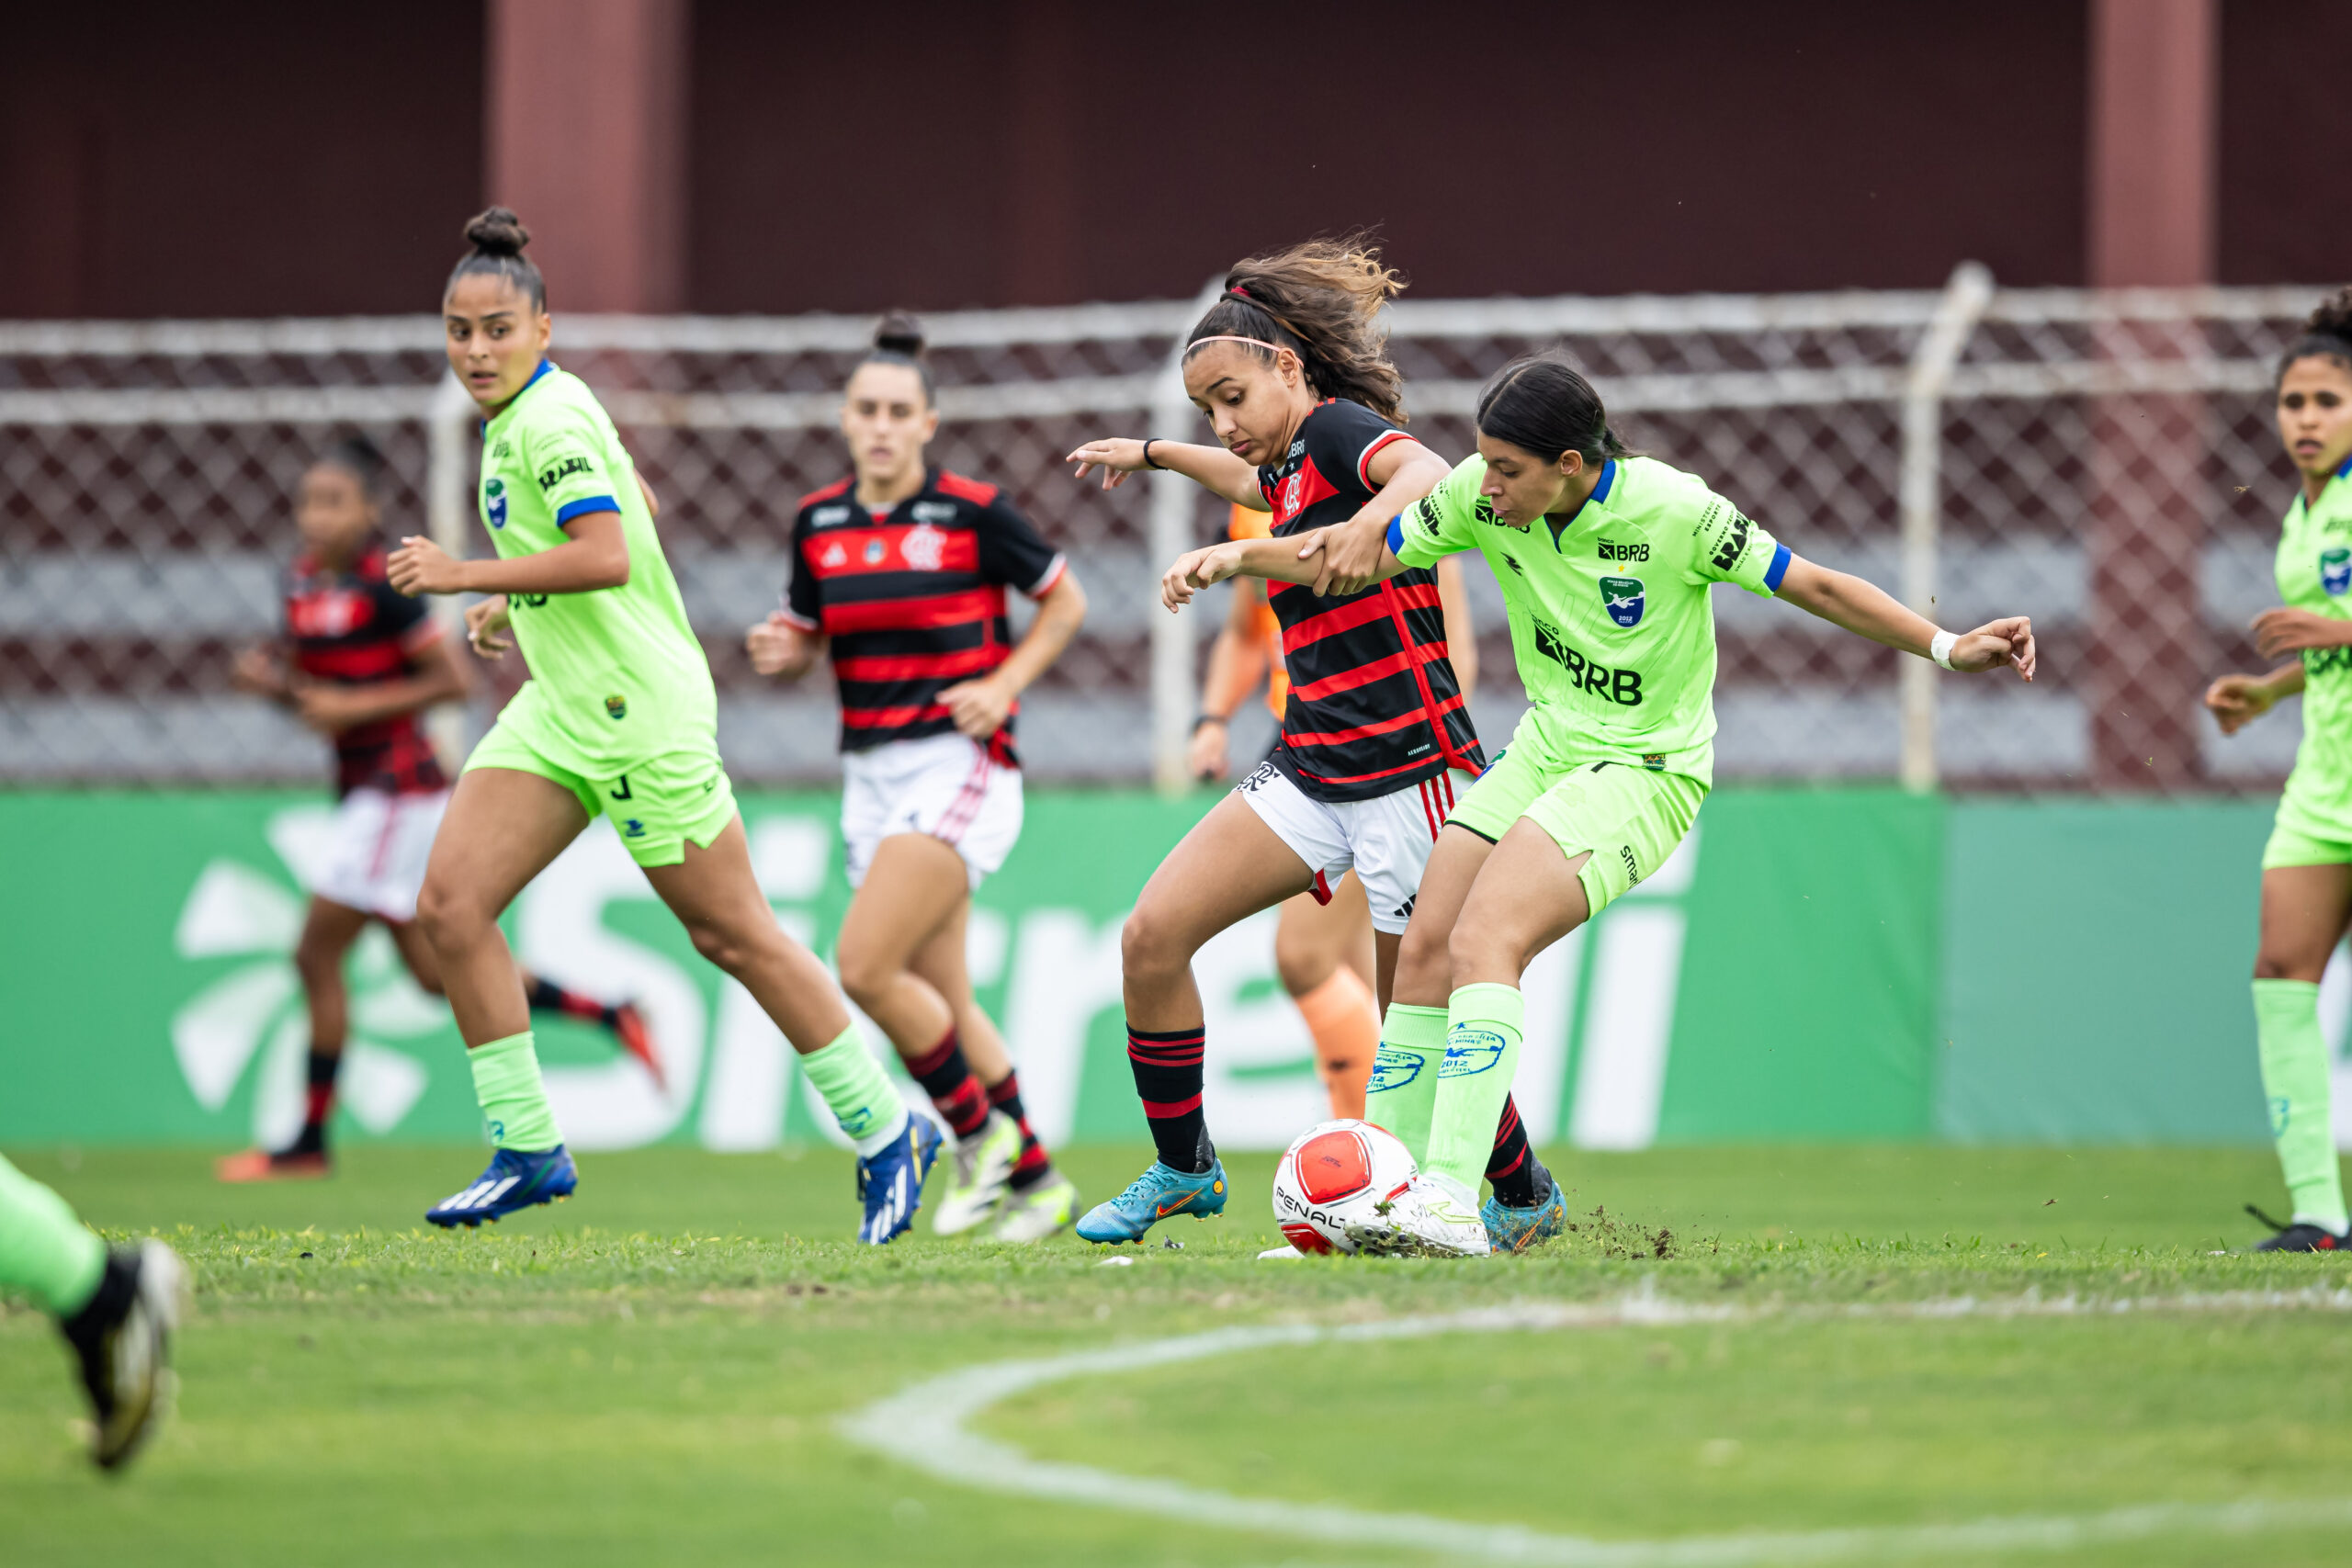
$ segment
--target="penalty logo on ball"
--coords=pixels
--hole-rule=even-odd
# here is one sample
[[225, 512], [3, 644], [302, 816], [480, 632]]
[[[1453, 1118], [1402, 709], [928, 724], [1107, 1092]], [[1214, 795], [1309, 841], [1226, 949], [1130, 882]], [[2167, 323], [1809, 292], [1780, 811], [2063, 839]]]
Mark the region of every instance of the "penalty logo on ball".
[[1377, 1207], [1401, 1192], [1417, 1173], [1416, 1162], [1400, 1140], [1374, 1123], [1351, 1118], [1320, 1122], [1301, 1134], [1285, 1152], [1278, 1167], [1272, 1189], [1273, 1215], [1285, 1238], [1301, 1253], [1326, 1254], [1357, 1250], [1346, 1229], [1351, 1221], [1371, 1219]]

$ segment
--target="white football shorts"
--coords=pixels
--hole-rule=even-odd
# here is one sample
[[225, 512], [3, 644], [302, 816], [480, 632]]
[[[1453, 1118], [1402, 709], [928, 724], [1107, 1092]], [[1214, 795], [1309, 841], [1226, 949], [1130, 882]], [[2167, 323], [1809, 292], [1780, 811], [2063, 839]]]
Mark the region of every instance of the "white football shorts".
[[1351, 868], [1365, 890], [1374, 930], [1390, 934], [1402, 933], [1408, 922], [1429, 855], [1459, 792], [1474, 782], [1468, 773], [1445, 773], [1380, 796], [1354, 802], [1328, 803], [1313, 799], [1271, 761], [1262, 762], [1236, 788], [1261, 818], [1315, 873], [1314, 896], [1328, 903], [1331, 887]]
[[318, 897], [399, 924], [413, 920], [435, 833], [450, 798], [449, 791], [396, 795], [362, 787], [346, 795], [336, 810], [330, 849], [318, 864], [309, 891]]
[[1001, 866], [1019, 838], [1024, 813], [1022, 771], [996, 761], [984, 747], [957, 732], [892, 742], [872, 749], [844, 752], [842, 821], [849, 883], [859, 887], [883, 838], [911, 832], [937, 839], [955, 849], [967, 865], [969, 886], [975, 889]]

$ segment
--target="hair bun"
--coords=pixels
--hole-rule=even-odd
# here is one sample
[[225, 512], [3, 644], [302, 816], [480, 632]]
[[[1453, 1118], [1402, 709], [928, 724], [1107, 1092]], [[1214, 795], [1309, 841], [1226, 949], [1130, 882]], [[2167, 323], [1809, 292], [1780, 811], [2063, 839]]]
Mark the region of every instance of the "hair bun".
[[918, 319], [906, 311], [893, 310], [885, 315], [876, 328], [873, 341], [876, 350], [885, 353], [902, 355], [911, 358], [921, 355], [925, 345], [925, 333]]
[[2352, 341], [2352, 286], [2347, 286], [2322, 302], [2311, 314], [2304, 325], [2305, 333]]
[[472, 218], [466, 226], [463, 233], [476, 254], [492, 256], [520, 256], [532, 237], [512, 209], [495, 206]]

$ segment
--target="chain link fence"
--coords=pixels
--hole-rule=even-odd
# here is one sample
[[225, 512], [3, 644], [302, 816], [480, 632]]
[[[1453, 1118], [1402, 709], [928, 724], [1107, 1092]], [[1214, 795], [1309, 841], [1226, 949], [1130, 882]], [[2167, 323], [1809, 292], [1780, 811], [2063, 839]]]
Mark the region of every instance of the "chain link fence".
[[[2189, 791], [2267, 787], [2291, 761], [2296, 720], [2284, 713], [2224, 743], [2198, 712], [2197, 692], [2216, 672], [2260, 667], [2244, 626], [2267, 602], [2277, 519], [2294, 490], [2267, 412], [2272, 360], [2322, 290], [2006, 291], [1967, 266], [1940, 292], [1400, 302], [1390, 322], [1417, 434], [1448, 458], [1468, 452], [1477, 385], [1512, 354], [1560, 344], [1587, 368], [1635, 446], [1702, 475], [1804, 556], [1870, 577], [1957, 628], [2001, 613], [2031, 613], [2043, 640], [2043, 674], [2031, 688], [1947, 677], [1775, 604], [1719, 589], [1721, 778], [1895, 778], [1970, 787]], [[474, 415], [444, 373], [433, 318], [250, 322], [0, 323], [0, 779], [10, 783], [316, 780], [324, 747], [277, 709], [229, 688], [232, 653], [277, 627], [276, 573], [295, 548], [289, 501], [302, 468], [339, 434], [364, 429], [392, 461], [386, 527], [487, 549], [471, 515]], [[1170, 358], [1197, 301], [941, 314], [929, 320], [944, 418], [935, 460], [1007, 489], [1072, 560], [1094, 604], [1083, 636], [1023, 703], [1023, 752], [1037, 777], [1119, 783], [1170, 778], [1219, 597], [1178, 618], [1156, 609], [1156, 572], [1174, 550], [1221, 530], [1222, 507], [1170, 476], [1107, 494], [1070, 479], [1062, 455], [1095, 433], [1200, 436]], [[660, 494], [666, 545], [720, 683], [722, 749], [744, 782], [832, 777], [833, 700], [821, 681], [781, 688], [751, 673], [741, 634], [776, 602], [797, 497], [846, 471], [835, 424], [839, 388], [868, 341], [869, 319], [559, 318], [556, 355], [598, 389]], [[1484, 733], [1503, 739], [1521, 703], [1493, 585], [1473, 568], [1486, 677], [1475, 706]], [[448, 738], [486, 724], [514, 671], [495, 671]]]

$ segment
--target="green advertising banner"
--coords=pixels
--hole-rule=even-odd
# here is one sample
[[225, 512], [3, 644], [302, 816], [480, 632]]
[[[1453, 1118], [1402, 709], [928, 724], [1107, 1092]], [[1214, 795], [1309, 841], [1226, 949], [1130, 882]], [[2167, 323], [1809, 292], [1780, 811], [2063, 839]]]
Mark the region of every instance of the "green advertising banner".
[[[1535, 1135], [1595, 1147], [1758, 1140], [2235, 1141], [2264, 1134], [2246, 992], [2264, 805], [1950, 804], [1885, 790], [1725, 790], [1710, 797], [1686, 846], [1660, 873], [1532, 966], [1518, 1098]], [[59, 793], [0, 794], [11, 868], [0, 914], [8, 974], [0, 1067], [0, 1144], [273, 1142], [299, 1121], [307, 1023], [289, 954], [303, 913], [300, 872], [321, 851], [330, 805], [306, 793]], [[541, 1052], [566, 1134], [583, 1148], [676, 1141], [741, 1150], [830, 1137], [782, 1039], [742, 991], [701, 961], [602, 822], [520, 897], [507, 922], [520, 957], [563, 985], [646, 1007], [668, 1070], [665, 1090], [591, 1027], [543, 1021]], [[1120, 1017], [1119, 927], [1150, 869], [1215, 797], [1036, 791], [1019, 851], [976, 897], [971, 973], [1020, 1060], [1026, 1099], [1048, 1140], [1142, 1140]], [[1207, 1009], [1211, 1124], [1228, 1146], [1279, 1146], [1322, 1112], [1306, 1032], [1274, 977], [1271, 911], [1214, 941], [1194, 965]], [[353, 1035], [344, 1084], [345, 1136], [450, 1142], [479, 1134], [469, 1075], [445, 1007], [411, 983], [381, 931], [370, 931], [352, 961]], [[825, 953], [847, 901], [833, 795], [747, 795], [743, 804], [755, 867], [783, 924]], [[2340, 1042], [2352, 998], [2352, 965], [2326, 992], [2330, 1028]]]

